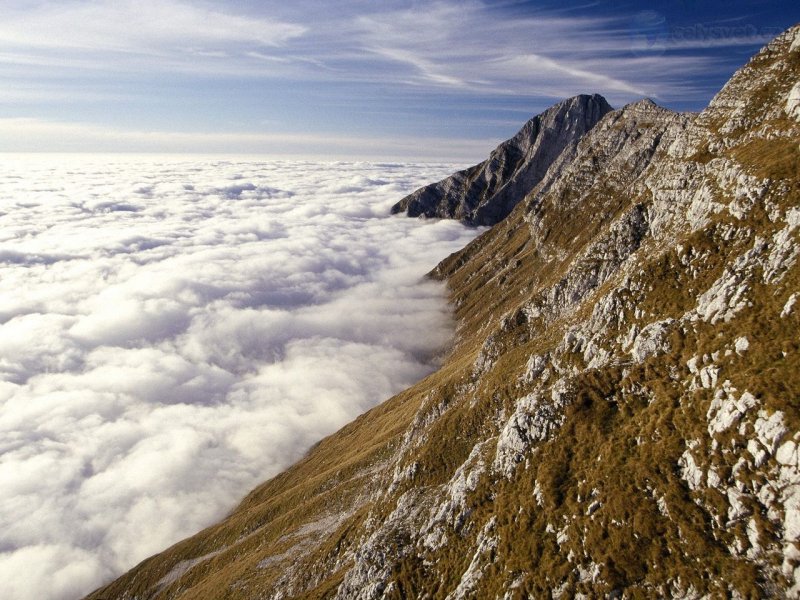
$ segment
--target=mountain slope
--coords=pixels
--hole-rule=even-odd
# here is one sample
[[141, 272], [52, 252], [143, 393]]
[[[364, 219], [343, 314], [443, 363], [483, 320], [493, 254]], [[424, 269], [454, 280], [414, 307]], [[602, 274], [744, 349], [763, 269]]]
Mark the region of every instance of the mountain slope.
[[505, 219], [437, 267], [434, 276], [448, 280], [459, 324], [455, 347], [442, 369], [319, 443], [300, 463], [253, 491], [226, 520], [148, 560], [90, 598], [372, 598], [677, 597], [797, 597], [800, 592], [800, 304], [800, 135], [796, 90], [800, 75], [800, 27], [794, 27], [771, 43], [740, 70], [700, 115], [681, 115], [642, 101], [607, 114], [579, 140], [572, 159], [552, 166]]
[[410, 216], [456, 218], [473, 225], [493, 225], [507, 216], [519, 200], [540, 181], [551, 166], [568, 162], [574, 155], [578, 140], [612, 109], [603, 96], [596, 95], [581, 95], [562, 101], [528, 121], [515, 136], [499, 145], [486, 161], [455, 174], [441, 181], [421, 188], [398, 202], [392, 209], [393, 213], [405, 212]]

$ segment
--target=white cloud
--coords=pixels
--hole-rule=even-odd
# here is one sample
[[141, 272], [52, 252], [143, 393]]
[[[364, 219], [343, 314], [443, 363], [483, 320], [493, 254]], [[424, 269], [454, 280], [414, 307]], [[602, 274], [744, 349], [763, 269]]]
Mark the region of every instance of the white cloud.
[[[615, 102], [629, 101], [643, 96], [666, 97], [679, 90], [685, 99], [688, 74], [707, 73], [718, 67], [711, 59], [694, 55], [665, 55], [662, 51], [642, 55], [639, 47], [637, 23], [625, 17], [589, 17], [555, 11], [510, 15], [479, 1], [457, 2], [441, 1], [429, 4], [417, 4], [361, 15], [350, 24], [351, 36], [362, 50], [397, 64], [395, 69], [384, 70], [386, 75], [414, 85], [448, 89], [469, 93], [560, 98], [577, 94], [598, 92], [608, 96]], [[665, 40], [662, 50], [672, 46], [671, 40]]]
[[[726, 73], [731, 65], [721, 65], [702, 51], [710, 47], [752, 45], [770, 37], [771, 33], [732, 27], [688, 27], [671, 29], [665, 17], [653, 11], [613, 17], [584, 16], [575, 11], [516, 10], [514, 6], [497, 7], [488, 2], [445, 0], [430, 3], [360, 2], [321, 3], [307, 0], [295, 3], [266, 3], [249, 11], [221, 2], [74, 0], [56, 3], [12, 3], [0, 24], [0, 60], [26, 91], [3, 91], [0, 101], [48, 97], [57, 102], [86, 95], [88, 100], [135, 90], [126, 85], [98, 85], [119, 79], [121, 73], [150, 78], [176, 73], [206, 77], [223, 77], [221, 84], [239, 78], [271, 78], [289, 86], [297, 82], [365, 83], [408, 92], [446, 92], [484, 98], [506, 94], [557, 99], [578, 93], [604, 93], [617, 103], [647, 95], [657, 98], [706, 99], [712, 90], [686, 88], [701, 75]], [[34, 71], [38, 85], [29, 84]]]
[[6, 159], [0, 183], [0, 460], [0, 592], [5, 600], [62, 600], [85, 593], [149, 555], [223, 516], [247, 490], [299, 457], [314, 442], [430, 371], [452, 332], [441, 286], [419, 280], [438, 260], [463, 245], [476, 233], [450, 221], [429, 222], [386, 216], [392, 203], [419, 185], [451, 172], [454, 166], [143, 158], [62, 157]]
[[[27, 2], [16, 8], [12, 5], [4, 9], [4, 18], [0, 24], [0, 47], [36, 49], [41, 48], [88, 52], [117, 52], [143, 54], [169, 54], [177, 50], [214, 57], [225, 56], [220, 52], [213, 52], [215, 44], [253, 44], [259, 46], [278, 46], [305, 33], [306, 28], [300, 25], [272, 19], [241, 16], [178, 0], [69, 0], [56, 3], [41, 3], [33, 7]], [[206, 45], [211, 45], [207, 52], [203, 52]]]

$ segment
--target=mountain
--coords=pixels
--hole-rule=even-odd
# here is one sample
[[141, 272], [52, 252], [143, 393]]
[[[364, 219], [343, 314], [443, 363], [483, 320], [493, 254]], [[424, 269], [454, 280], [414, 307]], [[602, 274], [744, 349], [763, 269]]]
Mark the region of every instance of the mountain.
[[252, 491], [225, 520], [149, 559], [88, 598], [96, 599], [204, 598], [500, 598], [799, 597], [800, 588], [800, 176], [800, 26], [795, 26], [770, 43], [736, 74], [701, 114], [677, 114], [644, 100], [607, 113], [581, 137], [570, 157], [555, 162], [518, 200], [510, 215], [438, 266], [431, 276], [447, 280], [458, 323], [454, 347], [440, 370], [320, 442], [299, 463]]
[[528, 121], [515, 136], [499, 145], [486, 161], [455, 174], [441, 181], [421, 188], [398, 202], [392, 209], [393, 214], [405, 212], [410, 216], [456, 218], [473, 225], [493, 225], [507, 216], [513, 208], [545, 175], [554, 164], [568, 162], [574, 155], [578, 142], [602, 117], [613, 109], [601, 95], [581, 95], [562, 101]]

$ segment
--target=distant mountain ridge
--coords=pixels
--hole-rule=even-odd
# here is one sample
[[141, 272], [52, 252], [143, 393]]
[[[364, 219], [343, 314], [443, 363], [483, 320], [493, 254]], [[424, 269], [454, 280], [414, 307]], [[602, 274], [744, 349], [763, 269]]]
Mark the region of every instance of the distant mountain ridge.
[[472, 225], [493, 225], [507, 216], [513, 208], [544, 176], [555, 162], [568, 162], [573, 155], [579, 141], [602, 117], [613, 109], [601, 95], [577, 95], [560, 102], [528, 121], [515, 136], [499, 145], [485, 161], [442, 180], [419, 189], [401, 200], [392, 209], [393, 214], [405, 212], [412, 217], [420, 216], [458, 219]]
[[[151, 558], [92, 595], [90, 599], [267, 599], [492, 598], [800, 598], [800, 92], [800, 26], [793, 26], [754, 56], [699, 114], [676, 114], [645, 99], [606, 113], [521, 194], [510, 214], [436, 268], [431, 276], [447, 281], [458, 322], [455, 345], [441, 369], [320, 442], [301, 461], [251, 492], [225, 520]], [[479, 205], [459, 194], [432, 202], [433, 215], [473, 220]], [[521, 160], [497, 158], [512, 167], [472, 171], [481, 181], [512, 182]], [[491, 198], [503, 185], [483, 185], [474, 197]]]

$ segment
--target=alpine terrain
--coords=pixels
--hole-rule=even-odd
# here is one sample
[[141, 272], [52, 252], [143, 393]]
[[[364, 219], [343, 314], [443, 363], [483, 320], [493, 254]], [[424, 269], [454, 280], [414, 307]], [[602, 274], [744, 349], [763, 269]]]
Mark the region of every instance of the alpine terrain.
[[440, 370], [318, 443], [300, 462], [256, 489], [223, 521], [149, 559], [89, 599], [488, 598], [745, 598], [800, 597], [800, 36], [797, 25], [770, 43], [736, 74], [700, 114], [679, 114], [643, 100], [613, 111], [601, 96], [580, 96], [560, 103], [532, 120], [483, 163], [411, 194], [395, 207], [412, 215], [456, 218], [493, 227], [436, 268], [431, 276], [447, 280], [458, 324], [454, 345]]

